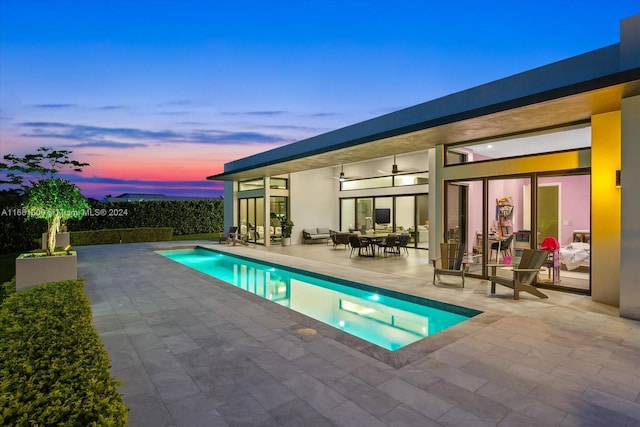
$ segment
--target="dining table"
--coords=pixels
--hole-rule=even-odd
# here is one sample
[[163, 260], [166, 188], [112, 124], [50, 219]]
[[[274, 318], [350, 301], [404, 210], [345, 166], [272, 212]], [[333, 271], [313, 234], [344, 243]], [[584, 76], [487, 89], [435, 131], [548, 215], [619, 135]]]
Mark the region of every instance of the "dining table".
[[380, 244], [386, 236], [374, 236], [360, 235], [359, 238], [362, 242], [367, 242], [371, 250], [371, 254], [369, 255], [364, 254], [359, 256], [374, 257], [377, 251], [376, 250], [376, 246]]

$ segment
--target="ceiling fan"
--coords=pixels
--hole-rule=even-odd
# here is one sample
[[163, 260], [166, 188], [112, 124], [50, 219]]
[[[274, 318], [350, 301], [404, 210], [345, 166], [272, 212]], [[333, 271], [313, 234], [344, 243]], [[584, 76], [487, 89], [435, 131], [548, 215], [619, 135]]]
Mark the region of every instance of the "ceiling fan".
[[385, 170], [378, 170], [378, 172], [385, 174], [392, 174], [394, 175], [399, 173], [412, 172], [418, 171], [418, 169], [412, 168], [400, 170], [396, 162], [396, 156], [394, 153], [393, 159], [393, 163], [391, 171]]
[[344, 172], [344, 166], [345, 165], [341, 164], [341, 169], [340, 173], [338, 177], [334, 177], [334, 179], [339, 180], [337, 181], [343, 182], [347, 180], [359, 178], [357, 177], [347, 177]]

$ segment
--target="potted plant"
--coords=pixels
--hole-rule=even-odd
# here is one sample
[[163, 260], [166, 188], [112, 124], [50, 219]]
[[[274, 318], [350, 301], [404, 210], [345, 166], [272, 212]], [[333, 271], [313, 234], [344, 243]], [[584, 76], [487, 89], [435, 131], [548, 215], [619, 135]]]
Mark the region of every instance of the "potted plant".
[[80, 173], [89, 164], [70, 159], [71, 150], [55, 150], [49, 147], [39, 147], [36, 153], [20, 157], [10, 154], [3, 156], [4, 162], [0, 162], [0, 184], [6, 184], [18, 188], [14, 190], [22, 200], [22, 211], [27, 219], [45, 219], [47, 223], [45, 253], [29, 253], [20, 255], [16, 260], [16, 286], [18, 290], [42, 283], [77, 278], [77, 264], [76, 257], [68, 241], [64, 241], [60, 246], [64, 246], [64, 250], [56, 251], [57, 236], [62, 223], [68, 219], [79, 219], [83, 217], [89, 205], [77, 186], [64, 179], [57, 178], [56, 174], [67, 168]]
[[47, 239], [46, 252], [42, 254], [33, 253], [20, 255], [16, 260], [16, 286], [18, 290], [42, 283], [54, 281], [77, 279], [77, 266], [76, 253], [70, 250], [70, 245], [66, 245], [64, 250], [56, 251], [56, 237], [60, 229], [61, 222], [70, 219], [81, 219], [89, 207], [88, 203], [76, 185], [59, 178], [50, 178], [35, 183], [28, 193], [27, 198], [23, 205], [27, 219], [45, 219], [47, 223]]
[[291, 244], [291, 238], [292, 230], [294, 226], [294, 224], [289, 218], [285, 217], [284, 217], [281, 222], [282, 242], [282, 246], [290, 246]]
[[53, 255], [56, 245], [56, 236], [60, 230], [61, 223], [69, 219], [81, 219], [84, 215], [85, 211], [89, 208], [89, 204], [76, 185], [60, 178], [50, 178], [36, 183], [30, 190], [23, 206], [26, 212], [26, 219], [45, 219], [47, 222], [47, 229], [48, 235], [46, 251], [49, 256]]

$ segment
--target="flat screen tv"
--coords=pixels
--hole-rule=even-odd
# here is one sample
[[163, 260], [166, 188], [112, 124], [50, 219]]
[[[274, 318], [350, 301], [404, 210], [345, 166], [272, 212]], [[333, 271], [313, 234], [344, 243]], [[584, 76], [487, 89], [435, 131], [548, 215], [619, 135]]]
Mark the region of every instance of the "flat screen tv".
[[380, 209], [375, 209], [375, 223], [378, 224], [390, 224], [391, 222], [391, 209], [389, 208], [378, 208]]

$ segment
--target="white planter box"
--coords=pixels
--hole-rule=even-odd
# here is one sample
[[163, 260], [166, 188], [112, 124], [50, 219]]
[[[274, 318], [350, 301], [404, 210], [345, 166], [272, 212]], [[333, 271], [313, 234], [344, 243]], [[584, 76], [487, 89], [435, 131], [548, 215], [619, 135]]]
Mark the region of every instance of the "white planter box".
[[34, 257], [33, 254], [21, 254], [16, 260], [16, 290], [20, 291], [43, 283], [77, 279], [77, 257], [75, 252], [71, 250], [70, 255], [48, 256], [40, 256]]
[[[63, 232], [61, 233], [57, 233], [56, 236], [56, 247], [65, 247], [69, 245], [70, 245], [70, 233], [68, 232]], [[46, 232], [42, 234], [42, 249], [47, 249], [47, 245], [48, 233]]]

